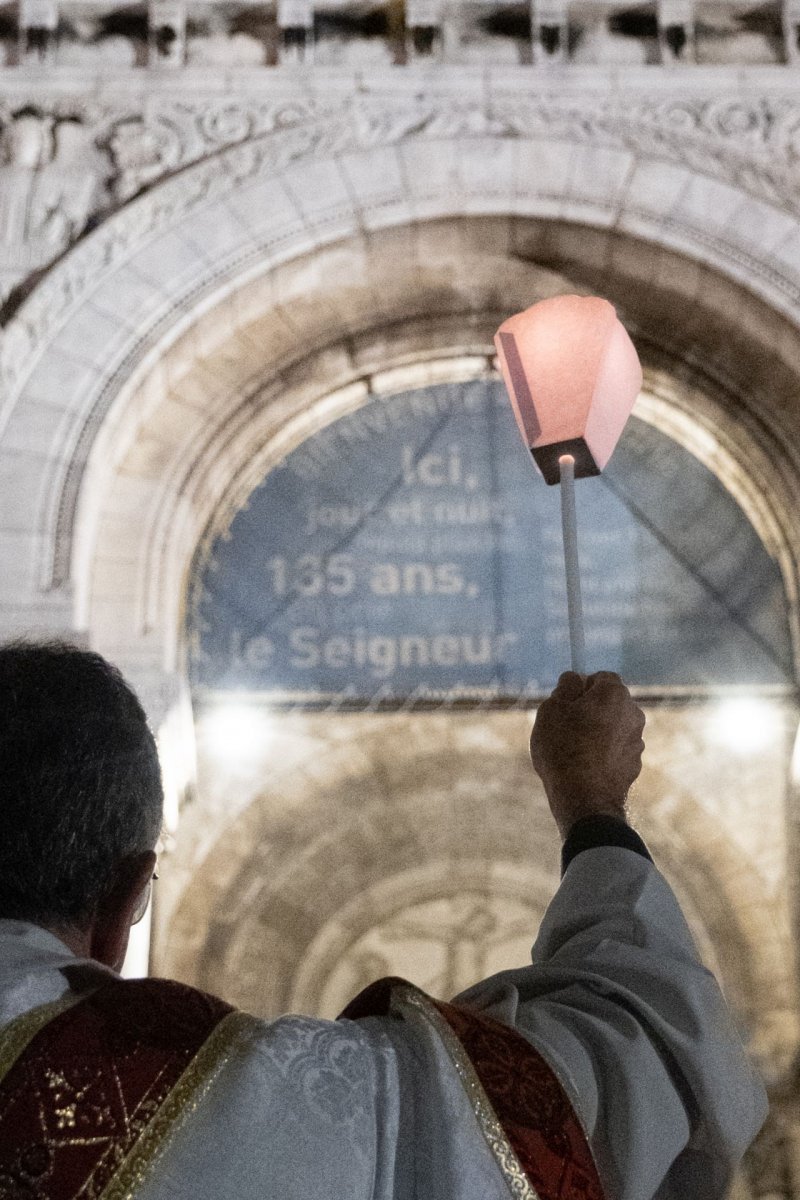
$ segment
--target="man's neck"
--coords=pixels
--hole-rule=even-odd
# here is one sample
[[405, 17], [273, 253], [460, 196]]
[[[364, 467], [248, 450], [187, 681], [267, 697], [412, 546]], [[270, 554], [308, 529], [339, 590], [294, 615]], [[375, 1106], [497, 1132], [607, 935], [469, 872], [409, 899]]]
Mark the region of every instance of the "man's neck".
[[74, 928], [65, 928], [41, 924], [40, 926], [57, 938], [79, 958], [91, 958], [91, 937], [90, 932], [81, 931]]

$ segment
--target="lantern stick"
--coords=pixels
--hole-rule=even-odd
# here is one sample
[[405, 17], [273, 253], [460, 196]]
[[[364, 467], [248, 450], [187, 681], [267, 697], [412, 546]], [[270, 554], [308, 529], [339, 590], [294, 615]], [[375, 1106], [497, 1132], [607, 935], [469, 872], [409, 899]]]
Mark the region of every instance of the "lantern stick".
[[574, 480], [599, 474], [608, 463], [642, 385], [642, 371], [635, 348], [611, 304], [602, 298], [561, 295], [548, 298], [505, 320], [494, 337], [499, 364], [521, 435], [546, 483], [561, 486], [562, 517], [572, 666], [576, 672], [585, 674], [585, 654], [574, 492]]
[[586, 674], [586, 663], [580, 575], [578, 553], [576, 512], [574, 482], [575, 478], [575, 458], [571, 455], [560, 455], [559, 460], [562, 527], [566, 576], [569, 630], [572, 670], [580, 674]]

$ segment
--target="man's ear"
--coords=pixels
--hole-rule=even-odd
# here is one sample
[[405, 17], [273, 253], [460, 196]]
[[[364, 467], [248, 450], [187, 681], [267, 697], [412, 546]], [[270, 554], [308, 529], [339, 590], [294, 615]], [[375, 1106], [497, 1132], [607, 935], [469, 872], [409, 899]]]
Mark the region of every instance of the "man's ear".
[[149, 897], [149, 890], [157, 860], [155, 852], [149, 851], [127, 857], [119, 863], [111, 891], [97, 908], [90, 936], [90, 957], [116, 970], [120, 970], [124, 960], [131, 926], [143, 912]]

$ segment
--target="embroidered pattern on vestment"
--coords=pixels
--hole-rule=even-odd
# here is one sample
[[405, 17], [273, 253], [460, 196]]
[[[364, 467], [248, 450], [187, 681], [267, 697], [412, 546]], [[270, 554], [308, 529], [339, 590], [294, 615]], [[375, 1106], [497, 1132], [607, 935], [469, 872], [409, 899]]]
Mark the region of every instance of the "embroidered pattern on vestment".
[[343, 1015], [350, 1018], [385, 1012], [422, 1017], [439, 1037], [455, 1067], [487, 1143], [494, 1156], [514, 1200], [605, 1200], [588, 1139], [563, 1087], [550, 1065], [518, 1031], [471, 1009], [435, 1001], [404, 980], [386, 979], [370, 986], [348, 1006]]
[[112, 981], [64, 1010], [60, 1002], [24, 1015], [1, 1032], [0, 1044], [0, 1200], [124, 1200], [133, 1195], [175, 1133], [199, 1103], [236, 1046], [251, 1031], [254, 1019], [199, 991], [166, 981], [150, 980]]
[[63, 998], [40, 1006], [14, 1019], [0, 1031], [0, 1083], [3, 1079], [27, 1046], [41, 1029], [58, 1015], [80, 1001], [80, 996], [69, 994]]

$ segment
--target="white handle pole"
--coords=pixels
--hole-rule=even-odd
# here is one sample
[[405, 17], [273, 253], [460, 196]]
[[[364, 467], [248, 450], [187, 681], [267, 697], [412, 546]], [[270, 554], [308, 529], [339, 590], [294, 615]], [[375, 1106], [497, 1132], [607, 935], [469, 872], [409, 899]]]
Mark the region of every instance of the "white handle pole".
[[559, 459], [562, 524], [565, 562], [572, 670], [580, 674], [586, 674], [585, 647], [577, 538], [577, 525], [574, 486], [574, 475], [575, 459], [570, 455], [562, 455]]

